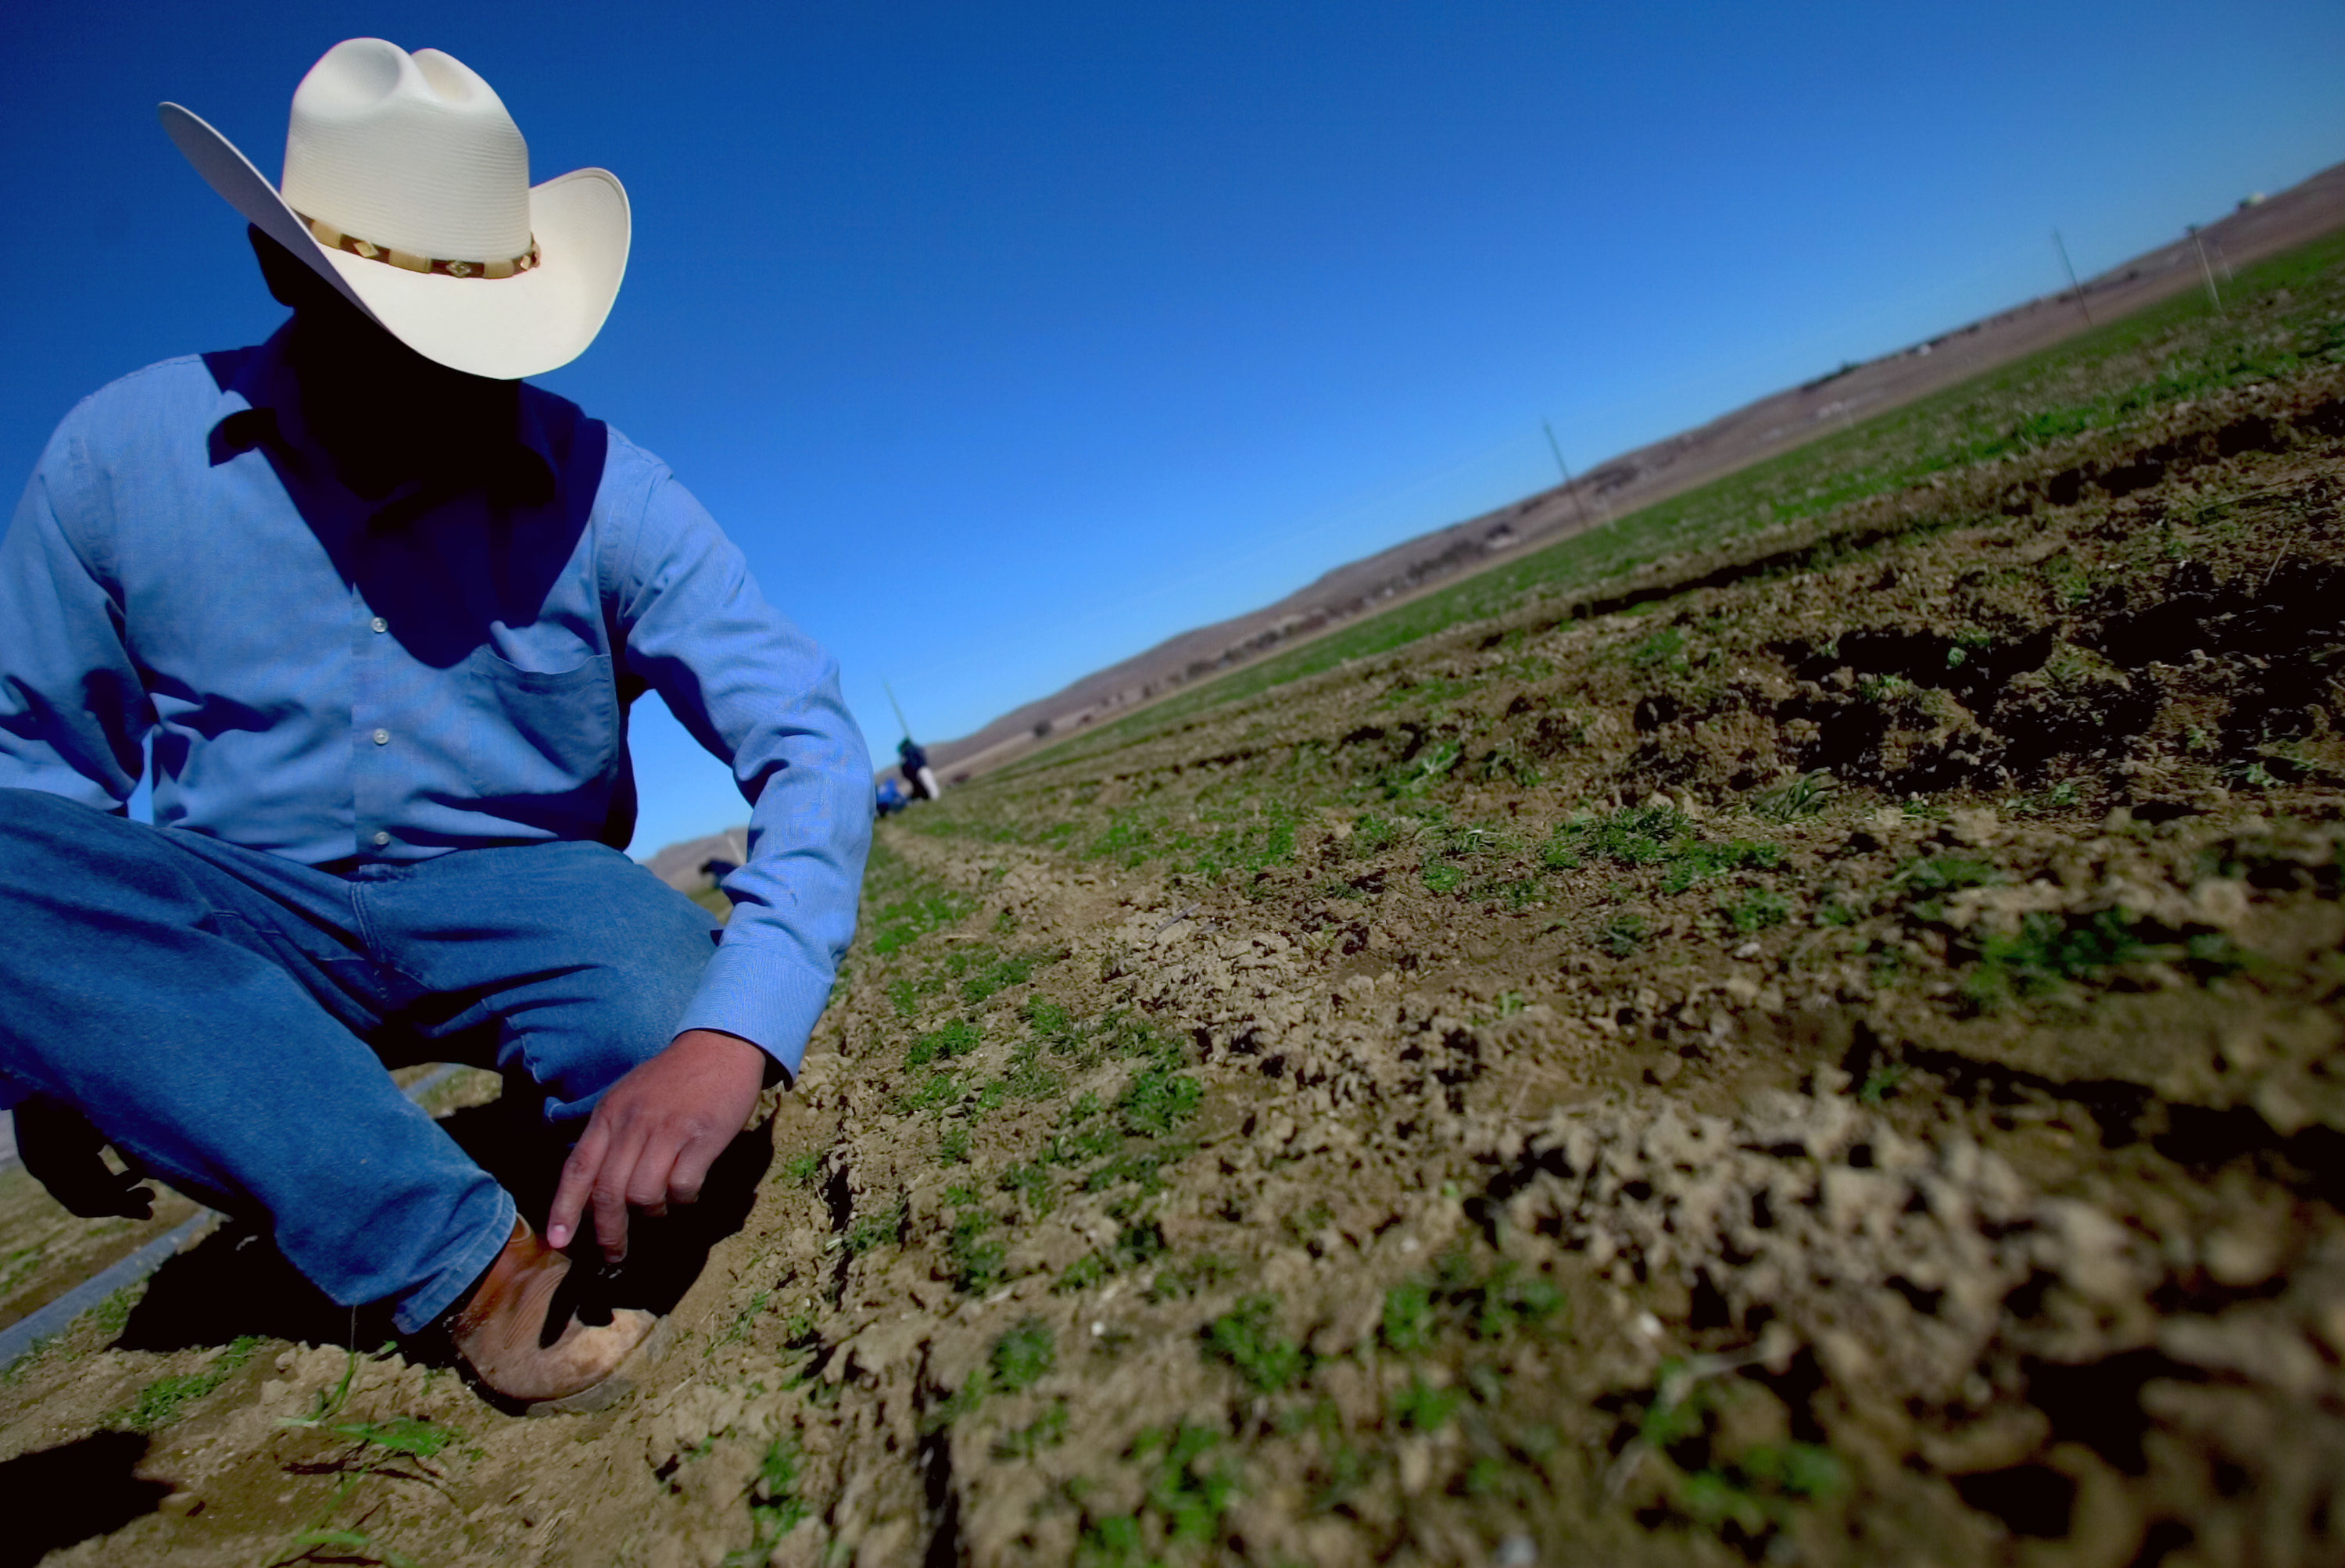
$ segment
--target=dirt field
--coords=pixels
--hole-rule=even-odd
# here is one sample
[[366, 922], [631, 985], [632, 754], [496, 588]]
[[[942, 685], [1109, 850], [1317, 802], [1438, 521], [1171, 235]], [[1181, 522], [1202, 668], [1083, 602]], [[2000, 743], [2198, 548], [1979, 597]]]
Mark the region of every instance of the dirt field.
[[[1585, 471], [1577, 484], [1550, 489], [1344, 565], [1276, 602], [1213, 626], [1194, 628], [999, 718], [970, 736], [932, 743], [929, 754], [941, 774], [983, 777], [1038, 749], [1037, 724], [1060, 731], [1118, 717], [1130, 706], [1306, 641], [1319, 629], [1388, 618], [1389, 607], [1438, 584], [1470, 575], [1613, 516], [1650, 509], [1699, 486], [1864, 418], [1875, 433], [1897, 435], [1900, 422], [1879, 417], [1964, 382], [1993, 384], [1996, 369], [2049, 348], [2086, 330], [2086, 313], [2103, 324], [2143, 312], [2145, 306], [2201, 290], [2200, 244], [2228, 283], [2234, 269], [2298, 249], [2345, 224], [2345, 164], [2218, 219], [2199, 232], [2133, 258], [2085, 282], [2085, 311], [2069, 293], [2038, 298], [1893, 352], [1780, 391]], [[2105, 355], [2111, 345], [2101, 334], [2095, 351]]]
[[1828, 467], [1780, 473], [1781, 494], [1565, 573], [1414, 640], [1141, 716], [882, 827], [857, 949], [798, 1084], [700, 1222], [725, 1238], [677, 1238], [672, 1329], [632, 1398], [599, 1413], [526, 1420], [492, 1410], [430, 1354], [306, 1298], [252, 1235], [223, 1230], [0, 1382], [0, 1492], [15, 1508], [0, 1562], [514, 1563], [1792, 1563], [2300, 1564], [2345, 1561], [2345, 750], [2336, 685], [2345, 642], [2345, 267], [2334, 257], [2106, 351], [2067, 403], [2001, 407], [2006, 439], [1834, 493]]

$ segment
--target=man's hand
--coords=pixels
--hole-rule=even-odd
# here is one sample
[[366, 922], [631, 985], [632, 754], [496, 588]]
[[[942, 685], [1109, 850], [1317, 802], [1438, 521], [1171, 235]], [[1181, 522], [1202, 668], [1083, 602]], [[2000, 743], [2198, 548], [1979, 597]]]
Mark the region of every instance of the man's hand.
[[592, 1115], [586, 1130], [565, 1163], [547, 1223], [546, 1242], [556, 1249], [569, 1245], [591, 1198], [597, 1237], [610, 1263], [624, 1258], [629, 1206], [653, 1216], [665, 1215], [668, 1205], [693, 1202], [713, 1161], [743, 1129], [761, 1091], [768, 1057], [757, 1046], [733, 1035], [698, 1029], [682, 1033], [656, 1056], [634, 1069], [606, 1091]]
[[111, 1170], [101, 1156], [107, 1141], [76, 1109], [60, 1101], [38, 1095], [20, 1103], [14, 1110], [19, 1154], [27, 1170], [70, 1212], [82, 1217], [121, 1217], [142, 1220], [152, 1217], [153, 1189], [139, 1185], [143, 1176], [135, 1165], [120, 1175]]

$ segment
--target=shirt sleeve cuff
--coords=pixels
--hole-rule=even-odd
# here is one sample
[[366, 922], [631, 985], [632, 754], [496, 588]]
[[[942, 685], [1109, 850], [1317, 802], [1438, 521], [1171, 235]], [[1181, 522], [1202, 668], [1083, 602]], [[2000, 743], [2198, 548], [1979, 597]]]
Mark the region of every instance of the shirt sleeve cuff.
[[794, 1080], [798, 1074], [807, 1042], [830, 995], [834, 975], [809, 968], [797, 953], [772, 946], [736, 941], [729, 934], [711, 957], [697, 991], [677, 1026], [677, 1033], [701, 1028], [732, 1034], [759, 1046]]

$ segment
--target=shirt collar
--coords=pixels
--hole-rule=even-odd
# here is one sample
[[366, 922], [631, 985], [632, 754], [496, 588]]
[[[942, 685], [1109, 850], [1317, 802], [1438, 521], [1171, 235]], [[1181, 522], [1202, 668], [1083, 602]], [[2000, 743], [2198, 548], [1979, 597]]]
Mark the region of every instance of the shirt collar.
[[264, 343], [213, 359], [216, 372], [226, 369], [208, 433], [209, 458], [215, 466], [266, 443], [300, 453], [308, 448], [306, 429], [301, 423], [299, 397], [283, 353], [291, 329], [289, 321]]
[[[293, 322], [289, 320], [261, 344], [240, 351], [239, 361], [222, 386], [208, 436], [210, 460], [216, 465], [259, 446], [268, 443], [304, 463], [313, 463], [323, 455], [312, 444], [301, 415], [299, 379], [288, 356]], [[551, 440], [524, 387], [518, 407], [511, 470], [499, 476], [494, 488], [523, 497], [543, 498], [550, 494], [558, 468]]]

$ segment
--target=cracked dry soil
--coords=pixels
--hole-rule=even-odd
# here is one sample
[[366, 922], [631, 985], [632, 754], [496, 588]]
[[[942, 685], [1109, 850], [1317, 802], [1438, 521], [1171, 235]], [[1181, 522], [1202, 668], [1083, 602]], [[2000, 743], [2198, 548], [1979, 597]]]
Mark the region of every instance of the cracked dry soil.
[[24, 1518], [80, 1487], [72, 1519], [0, 1559], [645, 1564], [1150, 1562], [2316, 1563], [2345, 1559], [2344, 750], [2335, 687], [2345, 641], [2345, 380], [2236, 390], [1789, 527], [1150, 728], [1143, 714], [881, 827], [859, 942], [807, 1063], [743, 1167], [745, 1219], [675, 1305], [670, 1345], [633, 1400], [597, 1414], [525, 1421], [492, 1412], [422, 1352], [367, 1354], [371, 1326], [236, 1320], [174, 1337], [156, 1299], [204, 1254], [247, 1255], [225, 1232], [166, 1270], [135, 1310], [95, 1315], [0, 1386], [0, 1477]]

